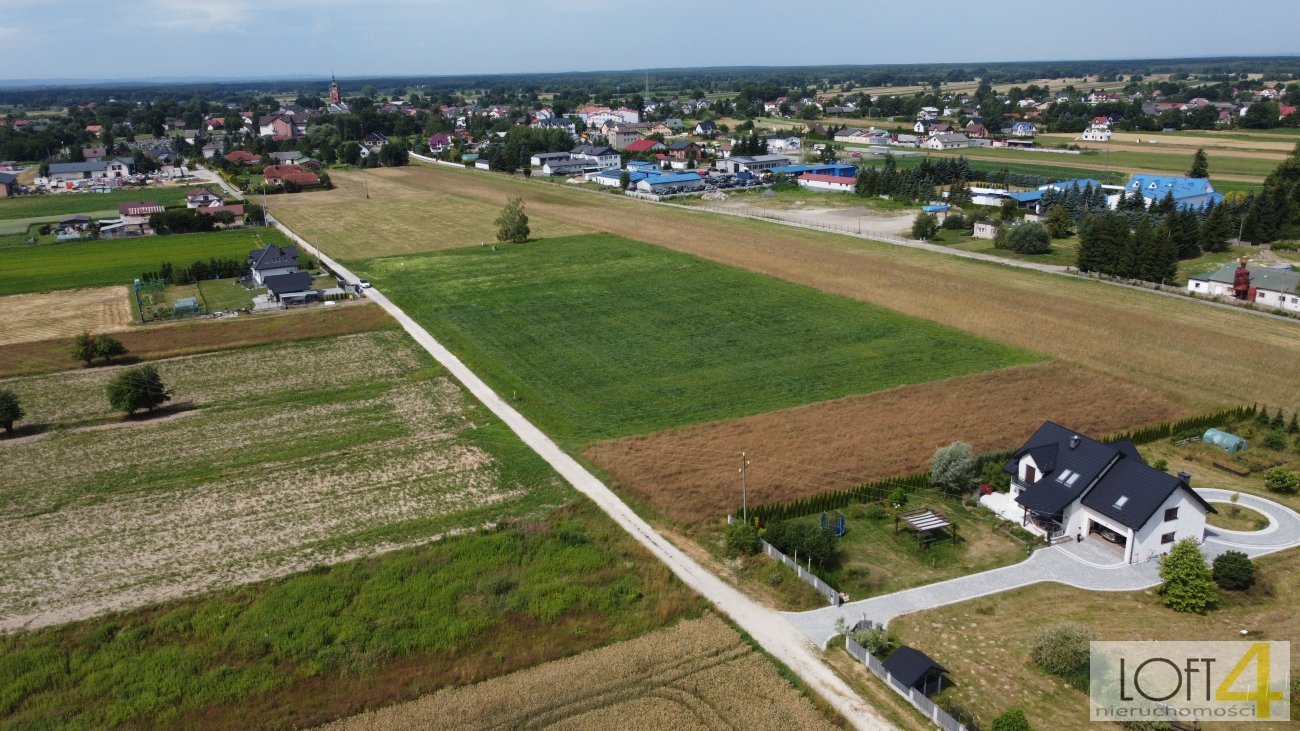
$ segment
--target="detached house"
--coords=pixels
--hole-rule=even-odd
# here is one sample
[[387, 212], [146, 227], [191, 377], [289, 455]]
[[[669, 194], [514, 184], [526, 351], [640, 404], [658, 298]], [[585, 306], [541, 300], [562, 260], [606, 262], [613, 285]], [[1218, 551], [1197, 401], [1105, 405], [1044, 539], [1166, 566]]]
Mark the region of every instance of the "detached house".
[[1167, 552], [1178, 541], [1188, 537], [1200, 542], [1204, 537], [1207, 514], [1216, 510], [1190, 487], [1190, 476], [1183, 472], [1175, 477], [1146, 464], [1131, 441], [1125, 440], [1109, 444], [1098, 442], [1048, 420], [1008, 460], [1002, 469], [1011, 475], [1010, 497], [1025, 511], [1022, 522], [1047, 534], [1050, 539], [1063, 536], [1108, 541], [1123, 548], [1125, 563], [1137, 562]]
[[296, 247], [284, 247], [269, 245], [261, 249], [255, 250], [250, 252], [247, 262], [255, 281], [260, 285], [264, 285], [267, 278], [280, 275], [296, 273], [298, 269], [298, 252]]

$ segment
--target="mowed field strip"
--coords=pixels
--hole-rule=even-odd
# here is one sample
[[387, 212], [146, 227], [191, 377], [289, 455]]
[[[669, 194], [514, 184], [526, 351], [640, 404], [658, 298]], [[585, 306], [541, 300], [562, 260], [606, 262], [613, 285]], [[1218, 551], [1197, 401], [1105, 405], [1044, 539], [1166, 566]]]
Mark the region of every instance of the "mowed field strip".
[[[32, 341], [74, 336], [84, 331], [99, 333], [123, 331], [131, 327], [132, 312], [127, 286], [111, 286], [46, 293], [31, 293], [0, 297], [0, 346]], [[0, 351], [0, 362], [6, 357], [4, 351]]]
[[[525, 198], [530, 214], [578, 224], [856, 299], [1046, 355], [1158, 392], [1180, 405], [1199, 410], [1252, 402], [1275, 404], [1290, 410], [1300, 407], [1300, 339], [1296, 325], [1208, 307], [1200, 303], [889, 245], [857, 238], [644, 203], [484, 173], [422, 166], [338, 175], [340, 186], [360, 186], [368, 176], [382, 177], [424, 192], [431, 205], [447, 197], [469, 198], [500, 207], [511, 195]], [[1055, 391], [1037, 394], [1045, 406], [1062, 397]]]
[[451, 347], [472, 367], [546, 429], [564, 441], [581, 442], [745, 415], [1038, 360], [1038, 356], [890, 311], [660, 248], [608, 235], [586, 235], [492, 249], [473, 247], [423, 256], [377, 259], [359, 265], [357, 272], [383, 284], [384, 293]]
[[119, 285], [128, 286], [146, 271], [155, 271], [162, 262], [170, 262], [180, 269], [200, 260], [206, 262], [212, 258], [246, 260], [250, 251], [265, 245], [283, 245], [287, 243], [278, 230], [249, 228], [207, 233], [141, 237], [22, 247], [0, 248], [0, 296], [27, 293]]
[[752, 729], [826, 730], [836, 728], [776, 672], [776, 668], [716, 616], [708, 616], [620, 643], [473, 685], [444, 690], [418, 700], [359, 715], [321, 727], [322, 731], [414, 731], [418, 729], [452, 728], [485, 731], [502, 728], [589, 731], [634, 727], [697, 731]]
[[749, 505], [772, 501], [787, 501], [857, 484], [927, 470], [935, 448], [961, 439], [981, 452], [1008, 448], [1020, 443], [1048, 418], [1090, 434], [1110, 434], [1136, 425], [1178, 418], [1188, 413], [1158, 392], [1055, 361], [913, 385], [746, 417], [598, 443], [583, 451], [622, 487], [684, 525], [713, 519], [737, 508], [736, 472], [739, 452], [747, 452]]
[[[6, 476], [0, 497], [0, 631], [42, 627], [200, 592], [280, 576], [479, 528], [507, 513], [519, 516], [557, 499], [560, 482], [530, 461], [496, 457], [522, 450], [500, 427], [476, 428], [482, 411], [400, 332], [387, 331], [214, 353], [156, 362], [163, 378], [182, 404], [195, 407], [171, 417], [57, 430], [0, 443]], [[111, 417], [103, 388], [117, 369], [103, 368], [0, 381], [19, 395], [30, 420], [71, 424]]]
[[[155, 201], [165, 206], [175, 206], [184, 205], [188, 194], [194, 188], [186, 187], [155, 188], [123, 190], [104, 193], [66, 193], [0, 198], [0, 220], [62, 216], [114, 209], [121, 203], [148, 200]], [[216, 193], [222, 192], [215, 186], [210, 187]]]

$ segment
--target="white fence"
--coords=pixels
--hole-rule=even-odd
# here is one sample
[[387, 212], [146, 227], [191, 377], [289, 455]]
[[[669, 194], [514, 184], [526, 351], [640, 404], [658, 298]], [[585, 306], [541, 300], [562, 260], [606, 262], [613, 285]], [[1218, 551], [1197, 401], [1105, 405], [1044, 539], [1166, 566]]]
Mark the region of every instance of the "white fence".
[[850, 654], [861, 662], [875, 675], [884, 681], [892, 689], [909, 702], [938, 727], [947, 731], [967, 731], [966, 727], [915, 689], [906, 687], [886, 670], [881, 662], [850, 637], [846, 636], [846, 647]]
[[837, 603], [839, 592], [827, 584], [808, 570], [764, 540], [761, 541], [764, 551], [768, 556], [781, 562], [790, 567], [795, 569], [800, 579], [807, 583], [820, 593], [833, 605]]

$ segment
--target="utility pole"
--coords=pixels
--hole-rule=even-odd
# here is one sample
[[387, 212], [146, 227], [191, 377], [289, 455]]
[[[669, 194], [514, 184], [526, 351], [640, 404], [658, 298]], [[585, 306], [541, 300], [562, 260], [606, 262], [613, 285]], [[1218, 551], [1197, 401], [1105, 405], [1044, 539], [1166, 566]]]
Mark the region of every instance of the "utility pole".
[[747, 525], [747, 468], [749, 463], [746, 458], [746, 454], [743, 450], [741, 453], [741, 465], [738, 471], [741, 477], [742, 487], [742, 517]]

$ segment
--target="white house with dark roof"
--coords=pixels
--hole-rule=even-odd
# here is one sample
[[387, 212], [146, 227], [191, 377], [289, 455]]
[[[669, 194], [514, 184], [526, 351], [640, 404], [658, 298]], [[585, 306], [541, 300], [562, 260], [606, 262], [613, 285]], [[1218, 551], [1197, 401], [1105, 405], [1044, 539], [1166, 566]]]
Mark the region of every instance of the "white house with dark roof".
[[255, 281], [260, 285], [265, 285], [267, 278], [288, 274], [298, 273], [298, 252], [295, 246], [284, 247], [269, 245], [261, 249], [251, 251], [247, 262]]
[[1034, 526], [1050, 538], [1067, 537], [1109, 541], [1123, 547], [1125, 563], [1145, 560], [1169, 551], [1174, 543], [1185, 538], [1203, 541], [1207, 514], [1215, 509], [1190, 487], [1190, 476], [1183, 472], [1176, 477], [1147, 465], [1131, 441], [1125, 440], [1106, 445], [1048, 420], [1007, 461], [1003, 470], [1011, 474], [1010, 498], [1025, 512], [1021, 523]]

